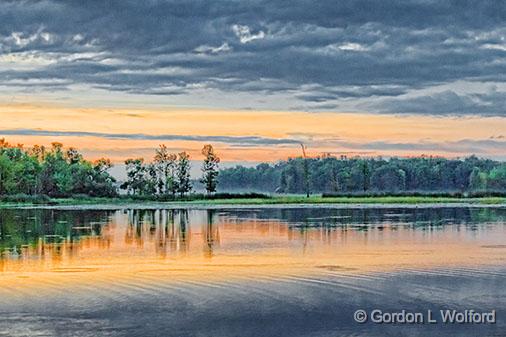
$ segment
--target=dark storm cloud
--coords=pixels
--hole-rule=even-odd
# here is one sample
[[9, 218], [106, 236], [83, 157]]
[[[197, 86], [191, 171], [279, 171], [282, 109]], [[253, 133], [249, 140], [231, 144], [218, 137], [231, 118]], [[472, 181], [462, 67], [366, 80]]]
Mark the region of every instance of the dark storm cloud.
[[86, 132], [76, 131], [55, 131], [32, 129], [5, 129], [0, 131], [0, 135], [15, 135], [34, 136], [73, 137], [95, 137], [111, 139], [147, 140], [174, 141], [188, 141], [211, 142], [216, 142], [246, 146], [251, 145], [276, 145], [301, 144], [298, 140], [286, 138], [272, 138], [252, 136], [208, 136], [186, 135], [179, 135], [165, 134], [155, 135], [139, 133], [128, 133], [130, 134], [116, 133]]
[[484, 110], [459, 97], [464, 111], [447, 111], [434, 102], [455, 99], [437, 93], [426, 99], [436, 109], [420, 108], [426, 101], [417, 102], [402, 96], [408, 92], [456, 81], [488, 82], [501, 83], [505, 81], [506, 64], [503, 60], [506, 55], [506, 4], [498, 1], [319, 1], [298, 0], [288, 1], [156, 1], [79, 1], [75, 0], [15, 1], [0, 1], [0, 53], [16, 59], [30, 57], [29, 67], [10, 68], [0, 61], [0, 80], [7, 83], [28, 78], [58, 80], [121, 92], [161, 95], [191, 94], [197, 89], [215, 89], [223, 93], [246, 92], [258, 95], [282, 93], [297, 103], [315, 102], [327, 107], [339, 107], [336, 101], [397, 97], [404, 109], [388, 102], [372, 111], [402, 113], [409, 107], [412, 113], [497, 115], [498, 106]]

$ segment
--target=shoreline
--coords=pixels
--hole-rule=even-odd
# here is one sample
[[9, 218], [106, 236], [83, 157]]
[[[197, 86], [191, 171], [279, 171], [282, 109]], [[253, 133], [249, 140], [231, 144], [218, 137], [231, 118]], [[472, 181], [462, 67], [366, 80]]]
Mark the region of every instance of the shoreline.
[[486, 208], [495, 207], [506, 207], [506, 197], [463, 198], [441, 197], [396, 197], [311, 197], [307, 199], [303, 197], [276, 197], [264, 199], [251, 198], [199, 200], [163, 201], [155, 201], [124, 199], [93, 198], [87, 199], [52, 199], [50, 203], [8, 202], [0, 202], [0, 209], [10, 209], [14, 208], [21, 209], [97, 209], [112, 210], [121, 209], [178, 209], [182, 208], [197, 209], [208, 209], [241, 208], [247, 209], [258, 208], [386, 208], [437, 208], [460, 207]]

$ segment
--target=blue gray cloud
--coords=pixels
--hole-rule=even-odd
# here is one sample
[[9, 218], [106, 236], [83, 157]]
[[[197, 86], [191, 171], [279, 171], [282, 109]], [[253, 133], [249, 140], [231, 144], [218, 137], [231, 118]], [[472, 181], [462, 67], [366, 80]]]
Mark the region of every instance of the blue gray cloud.
[[477, 93], [465, 95], [455, 93], [454, 91], [448, 90], [431, 94], [408, 98], [391, 98], [372, 105], [377, 109], [384, 112], [405, 113], [412, 113], [442, 115], [468, 115], [477, 114], [487, 116], [506, 116], [506, 94], [495, 91], [477, 94]]
[[[439, 152], [458, 153], [466, 156], [472, 153], [478, 153], [501, 159], [506, 159], [506, 141], [503, 135], [492, 136], [487, 139], [467, 139], [439, 142], [428, 140], [401, 142], [379, 141], [360, 142], [334, 137], [330, 138], [324, 135], [303, 133], [292, 134], [285, 138], [274, 138], [254, 136], [222, 136], [155, 134], [135, 133], [115, 133], [68, 131], [58, 131], [35, 129], [0, 129], [0, 136], [12, 136], [16, 135], [29, 136], [74, 137], [94, 137], [118, 140], [124, 139], [133, 140], [154, 140], [162, 142], [167, 141], [187, 141], [221, 143], [234, 148], [246, 148], [262, 146], [277, 147], [298, 147], [302, 142], [310, 147], [319, 145], [341, 149], [341, 154], [351, 151], [355, 154], [360, 153], [374, 154], [389, 151], [418, 151], [430, 153]], [[135, 152], [142, 152], [147, 148], [131, 148]], [[92, 149], [85, 149], [85, 153], [94, 153]], [[116, 150], [109, 150], [113, 154]]]
[[[363, 111], [384, 113], [505, 115], [501, 105], [506, 99], [505, 75], [506, 71], [506, 4], [492, 0], [476, 2], [417, 0], [398, 1], [394, 0], [318, 1], [299, 0], [287, 1], [184, 0], [114, 1], [42, 0], [3, 0], [0, 7], [0, 84], [12, 91], [72, 91], [77, 86], [128, 95], [152, 95], [154, 100], [184, 105], [196, 104], [202, 95], [213, 106], [287, 109], [294, 108], [311, 111], [332, 110]], [[451, 93], [432, 89], [459, 81], [475, 89], [477, 84], [498, 86], [492, 97], [479, 97], [485, 90], [472, 91], [463, 88], [452, 97]], [[236, 103], [222, 98], [231, 94], [245, 95]]]
[[171, 141], [187, 141], [210, 142], [215, 142], [246, 146], [277, 145], [301, 144], [299, 140], [288, 138], [273, 138], [253, 136], [216, 136], [186, 135], [160, 134], [157, 135], [140, 133], [109, 133], [95, 132], [73, 131], [57, 131], [33, 129], [4, 129], [0, 131], [0, 135], [48, 136], [57, 137], [96, 137], [110, 139], [148, 140]]

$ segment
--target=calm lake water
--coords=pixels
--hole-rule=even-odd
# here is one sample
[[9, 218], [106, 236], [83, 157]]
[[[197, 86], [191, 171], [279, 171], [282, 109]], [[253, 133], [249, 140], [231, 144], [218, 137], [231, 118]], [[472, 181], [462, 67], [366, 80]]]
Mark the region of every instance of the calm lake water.
[[[506, 336], [506, 207], [363, 207], [343, 208], [321, 207], [177, 209], [138, 208], [110, 209], [94, 206], [90, 209], [0, 209], [0, 336], [381, 336]], [[358, 308], [370, 313], [374, 308], [386, 312], [422, 312], [425, 317], [428, 309], [439, 319], [439, 310], [447, 309], [485, 311], [496, 310], [496, 324], [377, 324], [369, 320], [363, 324], [355, 322], [353, 314]]]

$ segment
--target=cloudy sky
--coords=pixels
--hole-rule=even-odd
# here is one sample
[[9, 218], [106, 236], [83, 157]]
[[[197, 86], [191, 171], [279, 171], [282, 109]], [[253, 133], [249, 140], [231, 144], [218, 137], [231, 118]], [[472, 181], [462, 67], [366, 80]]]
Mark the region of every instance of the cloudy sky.
[[28, 145], [58, 141], [79, 147], [90, 157], [108, 156], [117, 161], [134, 156], [150, 156], [151, 149], [162, 142], [175, 151], [187, 150], [196, 156], [204, 143], [213, 143], [227, 162], [276, 160], [299, 154], [299, 142], [305, 142], [313, 156], [324, 152], [366, 155], [409, 155], [432, 154], [456, 157], [474, 154], [506, 161], [506, 3], [498, 1], [300, 1], [190, 1], [135, 0], [111, 1], [52, 0], [40, 1], [1, 0], [0, 8], [0, 137]]

